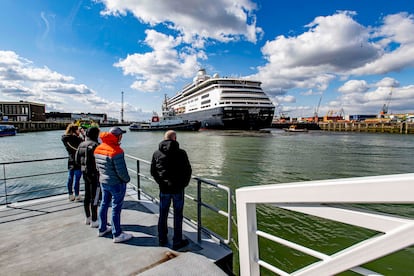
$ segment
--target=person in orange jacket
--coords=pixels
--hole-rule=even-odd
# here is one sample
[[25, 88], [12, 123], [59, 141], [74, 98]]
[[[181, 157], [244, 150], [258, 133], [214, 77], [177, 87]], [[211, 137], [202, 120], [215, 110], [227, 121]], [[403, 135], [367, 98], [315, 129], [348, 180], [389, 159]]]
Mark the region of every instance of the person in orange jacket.
[[[124, 242], [132, 238], [131, 234], [123, 232], [120, 225], [122, 207], [126, 190], [126, 185], [130, 180], [124, 156], [124, 152], [120, 146], [122, 135], [127, 132], [118, 127], [113, 127], [107, 132], [101, 132], [100, 137], [102, 142], [94, 151], [96, 165], [99, 171], [99, 177], [102, 193], [102, 198], [99, 210], [99, 225], [98, 236], [101, 237], [111, 232], [115, 243]], [[108, 209], [112, 204], [112, 212], [111, 227], [107, 226], [107, 213]]]

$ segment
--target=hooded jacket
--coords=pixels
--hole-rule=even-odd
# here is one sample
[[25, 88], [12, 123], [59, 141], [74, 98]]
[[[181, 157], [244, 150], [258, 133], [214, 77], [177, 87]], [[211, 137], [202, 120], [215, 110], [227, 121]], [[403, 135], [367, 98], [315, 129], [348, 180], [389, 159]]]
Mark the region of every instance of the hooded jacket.
[[121, 148], [118, 142], [118, 137], [113, 134], [109, 132], [101, 132], [100, 136], [102, 143], [95, 149], [94, 153], [96, 165], [98, 169], [99, 173], [99, 179], [101, 184], [112, 185], [127, 183], [131, 180], [127, 169], [124, 156], [124, 152]]
[[78, 148], [76, 152], [75, 157], [76, 164], [80, 165], [82, 172], [91, 179], [96, 179], [99, 174], [95, 161], [94, 152], [95, 148], [99, 145], [98, 138], [99, 133], [99, 129], [95, 127], [86, 130], [86, 140], [81, 143]]
[[151, 164], [151, 174], [159, 185], [161, 193], [174, 194], [182, 192], [187, 185], [188, 185], [191, 178], [192, 170], [187, 154], [184, 150], [179, 148], [179, 143], [174, 140], [165, 140], [160, 142], [158, 150], [154, 152]]

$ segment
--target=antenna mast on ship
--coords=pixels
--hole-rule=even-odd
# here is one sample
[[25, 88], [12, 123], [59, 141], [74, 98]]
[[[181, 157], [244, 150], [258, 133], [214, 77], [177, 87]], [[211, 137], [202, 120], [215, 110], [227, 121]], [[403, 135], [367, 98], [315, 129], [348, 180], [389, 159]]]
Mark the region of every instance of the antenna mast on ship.
[[124, 93], [125, 92], [121, 91], [121, 123], [124, 123], [124, 116], [123, 118], [124, 114], [124, 106], [123, 97]]

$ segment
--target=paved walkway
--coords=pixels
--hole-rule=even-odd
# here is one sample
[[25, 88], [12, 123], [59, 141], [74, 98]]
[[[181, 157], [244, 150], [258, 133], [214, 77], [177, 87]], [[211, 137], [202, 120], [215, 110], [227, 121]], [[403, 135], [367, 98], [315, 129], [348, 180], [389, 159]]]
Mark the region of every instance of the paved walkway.
[[185, 236], [191, 240], [186, 252], [177, 252], [167, 247], [159, 247], [156, 232], [158, 216], [151, 209], [154, 205], [150, 202], [138, 202], [130, 196], [126, 197], [122, 214], [121, 222], [124, 231], [133, 234], [134, 238], [125, 243], [114, 244], [110, 235], [106, 237], [97, 237], [97, 230], [84, 224], [83, 202], [70, 203], [65, 195], [40, 200], [14, 204], [8, 207], [0, 207], [0, 275], [168, 275], [214, 275], [227, 275], [213, 263], [232, 254], [229, 250], [209, 239], [203, 239], [200, 245], [196, 243], [196, 233], [186, 223], [183, 228]]

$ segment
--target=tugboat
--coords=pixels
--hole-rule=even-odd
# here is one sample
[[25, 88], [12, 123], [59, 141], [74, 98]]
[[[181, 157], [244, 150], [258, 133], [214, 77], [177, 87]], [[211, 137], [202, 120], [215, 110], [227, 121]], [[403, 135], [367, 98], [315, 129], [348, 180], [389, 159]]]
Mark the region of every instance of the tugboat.
[[167, 116], [159, 117], [156, 113], [152, 117], [151, 122], [142, 122], [132, 123], [129, 127], [129, 131], [146, 131], [177, 130], [198, 131], [201, 126], [201, 122], [184, 120], [173, 116]]
[[197, 131], [201, 128], [201, 122], [195, 121], [185, 120], [181, 118], [176, 116], [174, 110], [168, 109], [166, 105], [166, 100], [162, 106], [162, 110], [163, 114], [161, 118], [155, 111], [153, 115], [150, 122], [140, 122], [132, 123], [129, 127], [129, 131], [153, 131], [174, 130]]

